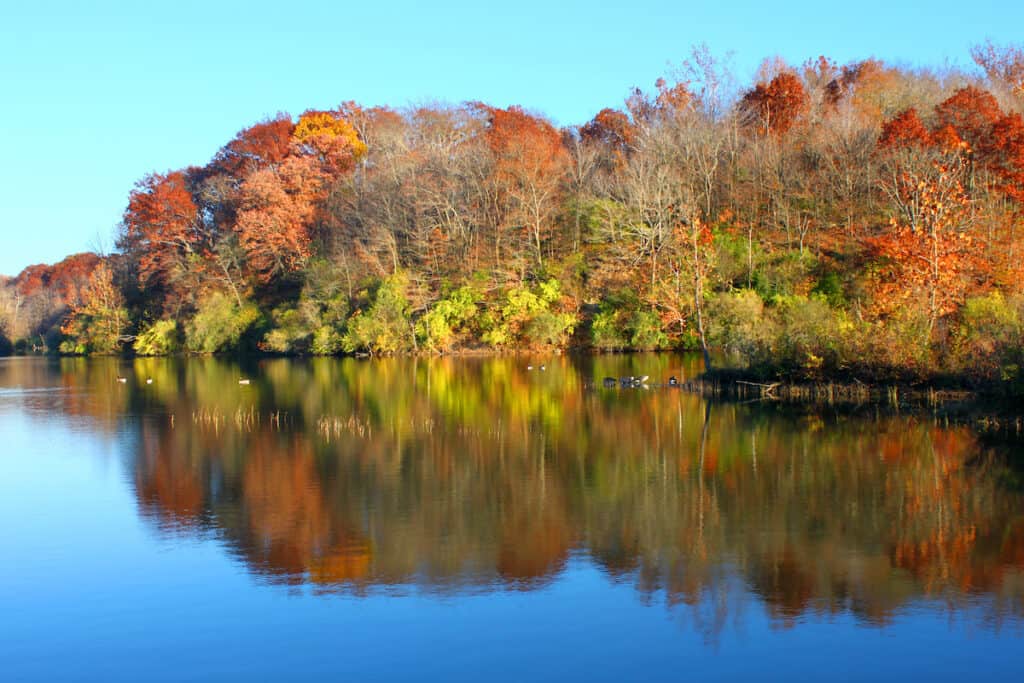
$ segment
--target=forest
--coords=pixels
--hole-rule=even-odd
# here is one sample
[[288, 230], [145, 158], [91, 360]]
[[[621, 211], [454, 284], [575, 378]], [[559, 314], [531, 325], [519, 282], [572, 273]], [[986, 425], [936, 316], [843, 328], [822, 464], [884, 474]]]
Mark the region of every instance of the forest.
[[970, 69], [909, 67], [871, 59], [841, 65], [823, 56], [794, 67], [777, 58], [764, 60], [750, 84], [738, 84], [727, 59], [699, 45], [651, 89], [634, 88], [620, 106], [603, 109], [586, 123], [560, 128], [536, 112], [475, 102], [393, 108], [345, 102], [333, 110], [276, 115], [243, 129], [204, 165], [148, 174], [131, 189], [112, 252], [76, 254], [55, 265], [35, 265], [0, 283], [0, 353], [153, 354], [245, 352], [304, 355], [683, 349], [703, 351], [706, 365], [736, 365], [753, 375], [867, 381], [942, 381], [1021, 394], [1024, 389], [1024, 292], [1017, 231], [1024, 223], [1024, 46], [975, 45]]

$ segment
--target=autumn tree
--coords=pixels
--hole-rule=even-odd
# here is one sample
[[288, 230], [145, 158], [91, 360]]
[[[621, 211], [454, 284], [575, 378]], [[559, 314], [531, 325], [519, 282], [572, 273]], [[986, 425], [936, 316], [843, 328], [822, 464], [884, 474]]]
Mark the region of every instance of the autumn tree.
[[1018, 213], [1024, 212], [1024, 116], [1018, 113], [1010, 113], [993, 122], [990, 135], [985, 146], [986, 160], [996, 179], [996, 188], [1015, 203]]
[[[484, 107], [488, 122], [485, 138], [494, 157], [492, 183], [504, 206], [503, 227], [524, 235], [538, 266], [543, 266], [545, 245], [554, 227], [554, 217], [559, 209], [560, 193], [569, 163], [569, 158], [558, 132], [550, 123], [516, 106], [505, 109]], [[495, 248], [496, 258], [500, 261], [500, 237], [496, 235]]]
[[215, 173], [224, 173], [232, 177], [241, 179], [259, 170], [280, 164], [289, 154], [292, 144], [292, 133], [295, 127], [290, 116], [280, 112], [275, 117], [262, 121], [239, 132], [232, 141], [219, 150], [210, 166]]
[[636, 128], [626, 113], [612, 108], [605, 108], [596, 114], [593, 119], [579, 128], [580, 137], [586, 143], [599, 145], [608, 152], [613, 165], [619, 165], [629, 153], [636, 140]]
[[998, 238], [994, 240], [989, 254], [1000, 268], [999, 280], [1012, 289], [1020, 289], [1022, 269], [1019, 256], [1020, 252], [1017, 244], [1021, 221], [1024, 217], [1024, 118], [1018, 113], [1010, 113], [994, 122], [985, 149], [985, 162], [987, 170], [992, 176], [992, 184], [997, 193], [1008, 200], [1006, 210], [998, 213], [998, 206], [992, 206], [988, 212], [996, 224]]
[[343, 116], [340, 111], [323, 111], [309, 110], [301, 116], [293, 131], [292, 142], [293, 152], [297, 151], [300, 155], [313, 157], [324, 166], [326, 172], [343, 173], [352, 169], [357, 161], [366, 154], [367, 146], [359, 137], [357, 131]]
[[976, 64], [981, 67], [992, 84], [1003, 89], [1016, 98], [1024, 98], [1024, 46], [1017, 44], [1002, 46], [994, 45], [991, 41], [987, 41], [983, 44], [971, 47], [971, 55]]
[[673, 228], [673, 245], [672, 258], [669, 264], [670, 276], [661, 278], [652, 291], [651, 301], [659, 310], [666, 323], [677, 325], [681, 331], [691, 331], [702, 353], [705, 371], [712, 372], [712, 362], [707, 332], [708, 324], [705, 302], [709, 289], [709, 282], [714, 264], [715, 255], [713, 234], [696, 209], [689, 209], [689, 218], [679, 221]]
[[967, 171], [966, 151], [969, 146], [946, 127], [933, 134], [925, 128], [912, 110], [902, 114], [885, 126], [878, 145], [890, 154], [889, 175], [883, 186], [897, 210], [887, 233], [874, 242], [880, 251], [897, 265], [901, 278], [884, 286], [882, 297], [894, 295], [905, 297], [917, 292], [924, 294], [928, 324], [926, 334], [931, 338], [940, 317], [953, 311], [969, 285], [973, 258], [977, 252], [968, 229], [970, 222], [969, 198], [963, 184]]
[[94, 269], [88, 283], [82, 292], [80, 301], [73, 306], [67, 321], [62, 331], [69, 337], [69, 341], [62, 344], [61, 350], [77, 353], [92, 353], [109, 354], [119, 350], [122, 340], [122, 336], [128, 325], [128, 315], [122, 293], [114, 281], [112, 268], [106, 263], [102, 263]]
[[996, 99], [988, 92], [972, 86], [967, 86], [959, 89], [935, 107], [938, 129], [949, 125], [960, 138], [968, 144], [970, 150], [983, 150], [991, 133], [992, 125], [1002, 117], [1003, 113]]
[[23, 297], [30, 297], [45, 290], [50, 290], [62, 305], [68, 305], [77, 300], [81, 288], [86, 284], [91, 273], [101, 261], [99, 255], [89, 252], [70, 255], [54, 265], [38, 264], [27, 267], [13, 279], [11, 283]]
[[473, 107], [424, 106], [402, 112], [381, 108], [350, 108], [352, 119], [361, 137], [365, 137], [369, 150], [352, 174], [344, 175], [333, 182], [325, 200], [321, 234], [333, 258], [338, 261], [350, 282], [364, 274], [381, 278], [403, 269], [418, 273], [434, 287], [445, 278], [460, 278], [468, 267], [474, 271], [493, 263], [484, 244], [491, 226], [498, 225], [498, 204], [491, 181], [492, 157], [481, 136], [486, 123]]
[[312, 225], [320, 202], [326, 195], [328, 182], [335, 176], [350, 171], [367, 149], [355, 130], [338, 112], [311, 111], [303, 114], [294, 128], [289, 154], [277, 163], [271, 163], [247, 176], [239, 188], [239, 208], [235, 228], [249, 265], [260, 281], [267, 282], [278, 276], [296, 272], [311, 255]]
[[172, 294], [178, 281], [188, 272], [191, 260], [195, 258], [208, 246], [209, 236], [203, 233], [199, 219], [199, 210], [191, 194], [188, 171], [175, 171], [162, 174], [150, 174], [137, 184], [129, 197], [129, 202], [123, 218], [123, 231], [119, 241], [120, 248], [137, 260], [140, 284], [160, 296]]
[[680, 175], [681, 167], [678, 163], [678, 148], [674, 145], [664, 129], [648, 129], [643, 132], [637, 146], [637, 151], [629, 160], [612, 189], [612, 195], [621, 204], [621, 212], [608, 216], [599, 233], [603, 238], [611, 241], [630, 272], [642, 267], [646, 272], [642, 280], [653, 286], [661, 275], [660, 267], [663, 263], [663, 253], [672, 245], [674, 225], [686, 217], [684, 208], [690, 205], [690, 194]]
[[299, 269], [311, 255], [310, 225], [316, 212], [316, 202], [322, 195], [325, 178], [315, 161], [307, 157], [291, 157], [276, 168], [263, 169], [252, 174], [244, 181], [240, 189], [239, 210], [235, 228], [239, 237], [239, 244], [246, 253], [248, 266], [262, 282], [268, 282], [280, 275], [291, 273]]
[[23, 336], [22, 331], [22, 321], [21, 314], [25, 299], [24, 295], [14, 286], [10, 279], [4, 279], [0, 286], [0, 331], [9, 341], [13, 341]]
[[[899, 112], [919, 103], [919, 96], [912, 102], [907, 100], [913, 94], [905, 91], [905, 78], [905, 73], [874, 58], [850, 63], [840, 67], [834, 79], [825, 86], [825, 103], [837, 111], [845, 106], [864, 123], [876, 125]], [[919, 84], [922, 79], [915, 79]]]
[[81, 290], [87, 285], [90, 275], [101, 259], [94, 253], [72, 254], [54, 265], [36, 264], [25, 268], [16, 277], [5, 280], [0, 286], [0, 326], [12, 340], [25, 342], [30, 339], [32, 348], [42, 348], [60, 325], [70, 306], [79, 301]]
[[672, 84], [659, 78], [652, 94], [635, 87], [626, 103], [632, 122], [630, 151], [612, 177], [597, 191], [605, 205], [596, 219], [595, 239], [608, 245], [610, 280], [618, 286], [636, 287], [649, 293], [654, 289], [662, 274], [662, 266], [674, 240], [673, 228], [680, 220], [689, 219], [688, 208], [693, 204], [694, 188], [687, 173], [694, 167], [686, 161], [687, 148], [680, 133], [693, 118], [693, 98], [682, 81]]
[[880, 184], [901, 215], [901, 221], [914, 230], [921, 228], [925, 210], [922, 191], [939, 168], [934, 135], [924, 124], [913, 108], [901, 113], [885, 124], [878, 140], [878, 148], [884, 153], [886, 176]]
[[875, 155], [877, 136], [875, 128], [855, 111], [850, 101], [842, 101], [830, 115], [828, 125], [821, 126], [817, 132], [817, 150], [820, 154], [821, 163], [819, 191], [815, 193], [836, 223], [844, 226], [847, 237], [853, 238], [867, 227], [874, 218], [877, 204]]
[[677, 106], [671, 120], [675, 125], [678, 143], [685, 155], [683, 166], [687, 173], [693, 195], [702, 199], [700, 205], [705, 222], [713, 220], [722, 190], [723, 176], [722, 169], [736, 149], [737, 118], [730, 107], [733, 77], [728, 64], [730, 56], [716, 57], [704, 43], [691, 48], [690, 56], [679, 67], [680, 81], [674, 86], [674, 90], [685, 87], [688, 97], [684, 100], [677, 95], [674, 100]]
[[807, 110], [809, 104], [807, 94], [802, 83], [797, 75], [785, 70], [767, 83], [759, 83], [742, 97], [739, 106], [748, 125], [761, 135], [783, 135], [789, 131]]
[[[714, 322], [713, 338], [735, 348], [757, 348], [767, 366], [803, 355], [836, 367], [881, 345], [892, 317], [908, 310], [906, 330], [928, 328], [923, 357], [940, 362], [970, 299], [993, 288], [1010, 300], [1024, 281], [1017, 243], [1024, 212], [1024, 121], [1019, 114], [1015, 49], [986, 46], [973, 54], [988, 76], [987, 82], [954, 70], [907, 69], [871, 59], [842, 64], [821, 56], [793, 70], [780, 59], [766, 60], [748, 87], [734, 84], [725, 59], [698, 45], [685, 61], [647, 90], [636, 88], [583, 124], [562, 129], [521, 107], [427, 104], [398, 109], [345, 102], [336, 109], [277, 115], [241, 130], [204, 166], [148, 175], [131, 191], [118, 244], [123, 254], [109, 263], [140, 329], [178, 329], [215, 340], [191, 346], [208, 350], [252, 342], [267, 351], [331, 353], [385, 325], [396, 330], [394, 350], [481, 344], [560, 346], [588, 338], [606, 348], [662, 348], [674, 344], [708, 347], [703, 328]], [[94, 262], [32, 266], [0, 288], [0, 317], [9, 337], [32, 338], [35, 349], [81, 296]], [[401, 277], [401, 296], [389, 305], [381, 285]], [[718, 334], [719, 328], [756, 338], [756, 344], [738, 344]], [[559, 283], [558, 296], [542, 305], [538, 287]], [[736, 325], [719, 325], [720, 313], [735, 304]], [[248, 324], [242, 337], [229, 325], [242, 311]]]
[[364, 108], [350, 102], [345, 107], [345, 115], [367, 147], [367, 153], [352, 174], [341, 176], [330, 185], [323, 201], [321, 239], [327, 251], [342, 266], [351, 291], [355, 282], [366, 276], [381, 277], [398, 269], [400, 257], [398, 241], [408, 221], [407, 177], [415, 164], [407, 139], [408, 124], [402, 115], [387, 108]]

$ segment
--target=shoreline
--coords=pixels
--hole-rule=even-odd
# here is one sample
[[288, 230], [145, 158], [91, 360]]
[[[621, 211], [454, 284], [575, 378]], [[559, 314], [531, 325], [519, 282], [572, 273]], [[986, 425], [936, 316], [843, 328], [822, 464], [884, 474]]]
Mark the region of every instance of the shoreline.
[[[988, 382], [978, 378], [944, 375], [914, 378], [894, 376], [888, 381], [863, 380], [849, 373], [812, 379], [786, 376], [785, 370], [753, 369], [721, 367], [679, 379], [679, 389], [708, 398], [741, 400], [764, 399], [790, 403], [866, 403], [895, 405], [912, 403], [932, 406], [952, 402], [982, 403], [990, 400], [1020, 406], [1023, 398], [1014, 394], [1007, 385]], [[307, 360], [318, 358], [373, 360], [393, 358], [434, 358], [581, 357], [700, 354], [696, 351], [676, 350], [643, 351], [629, 350], [608, 351], [583, 348], [561, 349], [523, 349], [464, 348], [443, 352], [421, 350], [409, 352], [376, 355], [365, 353], [329, 355], [269, 353], [259, 351], [235, 353], [180, 353], [157, 355], [119, 354], [12, 354], [2, 357], [73, 358], [118, 358], [125, 360], [152, 358], [218, 358], [244, 360], [286, 359]], [[656, 378], [647, 384], [652, 388], [668, 388], [667, 378]]]

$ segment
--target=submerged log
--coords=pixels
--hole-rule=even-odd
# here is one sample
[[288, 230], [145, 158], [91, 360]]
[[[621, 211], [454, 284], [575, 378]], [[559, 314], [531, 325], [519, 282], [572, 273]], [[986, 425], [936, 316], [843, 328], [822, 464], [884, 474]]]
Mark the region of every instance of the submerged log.
[[774, 391], [782, 384], [778, 382], [770, 383], [761, 383], [739, 380], [734, 383], [741, 385], [759, 387], [762, 397], [774, 397]]

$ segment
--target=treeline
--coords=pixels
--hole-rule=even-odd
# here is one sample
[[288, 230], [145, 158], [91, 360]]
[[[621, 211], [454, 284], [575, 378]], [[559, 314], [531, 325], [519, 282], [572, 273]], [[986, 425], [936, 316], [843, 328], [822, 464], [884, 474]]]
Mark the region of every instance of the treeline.
[[70, 305], [81, 301], [82, 289], [89, 283], [90, 277], [103, 259], [92, 253], [71, 255], [55, 265], [35, 265], [27, 267], [15, 278], [0, 277], [0, 355], [57, 350], [63, 339], [61, 328], [69, 312]]
[[[606, 108], [585, 124], [559, 129], [534, 112], [475, 103], [395, 109], [346, 103], [335, 110], [276, 116], [240, 131], [207, 165], [146, 176], [131, 193], [114, 253], [65, 294], [32, 285], [25, 272], [5, 287], [6, 335], [70, 353], [111, 353], [129, 344], [140, 354], [250, 350], [294, 354], [438, 352], [482, 348], [705, 349], [725, 351], [756, 372], [871, 379], [949, 376], [1019, 386], [1024, 312], [1017, 240], [1024, 199], [1024, 49], [989, 45], [971, 51], [979, 73], [903, 68], [871, 59], [841, 66], [823, 57], [797, 67], [768, 59], [749, 88], [737, 87], [727, 67], [702, 47], [651, 92], [635, 89], [620, 108]], [[47, 291], [55, 307], [26, 321], [12, 301]], [[56, 327], [52, 313], [64, 306], [67, 315]]]

